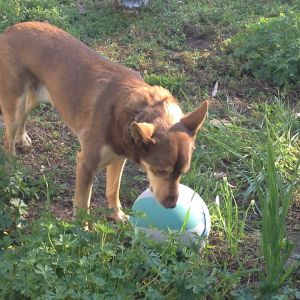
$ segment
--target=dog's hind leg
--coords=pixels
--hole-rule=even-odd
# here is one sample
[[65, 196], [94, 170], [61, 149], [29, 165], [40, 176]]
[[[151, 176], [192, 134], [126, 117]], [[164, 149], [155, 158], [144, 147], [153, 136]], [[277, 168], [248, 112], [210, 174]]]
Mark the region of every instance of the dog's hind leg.
[[18, 111], [18, 117], [19, 123], [17, 132], [16, 137], [16, 143], [28, 147], [31, 145], [31, 140], [27, 133], [27, 132], [25, 128], [25, 123], [28, 116], [31, 110], [38, 104], [38, 99], [34, 88], [33, 86], [29, 88], [26, 94], [26, 96], [25, 101], [23, 101], [19, 104]]
[[20, 142], [24, 145], [30, 145], [30, 139], [27, 134], [25, 128], [25, 122], [28, 115], [33, 106], [38, 102], [35, 95], [35, 83], [36, 79], [31, 76], [25, 69], [14, 62], [8, 63], [1, 61], [3, 70], [0, 74], [0, 104], [5, 127], [5, 141], [4, 143], [6, 152], [15, 155], [15, 146], [16, 142]]
[[12, 92], [3, 92], [3, 87], [0, 91], [0, 96], [1, 108], [3, 116], [5, 127], [5, 137], [4, 144], [5, 150], [8, 154], [15, 155], [15, 147], [16, 137], [18, 129], [22, 122], [20, 118], [22, 115], [22, 110], [23, 102], [25, 102], [26, 94], [25, 92], [19, 94]]
[[115, 221], [123, 221], [127, 220], [127, 217], [121, 209], [121, 205], [119, 197], [119, 193], [121, 178], [123, 170], [125, 163], [126, 159], [121, 159], [107, 166], [106, 173], [106, 197], [110, 206], [108, 207], [114, 210], [112, 217]]

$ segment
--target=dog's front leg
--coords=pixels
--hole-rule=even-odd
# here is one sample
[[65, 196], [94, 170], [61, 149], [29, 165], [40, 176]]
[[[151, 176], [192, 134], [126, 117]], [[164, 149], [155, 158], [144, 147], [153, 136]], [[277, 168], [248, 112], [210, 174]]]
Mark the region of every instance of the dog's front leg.
[[91, 155], [91, 153], [86, 153], [82, 151], [77, 154], [77, 159], [76, 182], [75, 192], [74, 205], [74, 216], [81, 209], [88, 209], [90, 206], [90, 200], [92, 187], [94, 178], [96, 173], [100, 158], [98, 155]]
[[121, 178], [123, 170], [125, 163], [126, 159], [121, 159], [107, 166], [106, 175], [106, 196], [109, 204], [109, 208], [113, 209], [114, 211], [112, 215], [112, 218], [116, 221], [126, 221], [127, 217], [121, 208], [121, 205], [119, 197], [119, 193]]

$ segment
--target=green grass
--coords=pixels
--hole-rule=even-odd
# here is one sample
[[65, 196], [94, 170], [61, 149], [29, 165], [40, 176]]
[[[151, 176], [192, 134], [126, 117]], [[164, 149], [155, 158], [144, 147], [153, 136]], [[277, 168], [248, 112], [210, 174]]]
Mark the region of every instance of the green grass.
[[300, 79], [300, 75], [298, 66], [300, 62], [299, 54], [300, 24], [300, 13], [290, 13], [270, 18], [261, 18], [257, 24], [252, 24], [248, 26], [246, 31], [233, 37], [230, 43], [236, 56], [240, 58], [243, 64], [243, 69], [247, 72], [252, 74], [258, 79], [267, 81], [278, 86], [287, 86], [299, 84]]
[[212, 214], [215, 218], [214, 223], [218, 228], [218, 230], [223, 231], [229, 246], [230, 252], [236, 257], [239, 253], [239, 243], [245, 236], [245, 227], [248, 214], [250, 208], [254, 206], [254, 201], [250, 202], [249, 206], [245, 210], [241, 210], [234, 197], [232, 191], [232, 189], [229, 184], [226, 177], [224, 177], [223, 182], [220, 184], [221, 204], [219, 195], [217, 195], [216, 200], [216, 212], [211, 208]]
[[[185, 111], [189, 111], [210, 95], [216, 81], [219, 81], [219, 90], [204, 130], [199, 134], [190, 172], [183, 177], [182, 182], [195, 189], [208, 204], [212, 219], [212, 230], [207, 246], [200, 255], [192, 249], [179, 250], [176, 241], [170, 236], [167, 243], [159, 245], [134, 230], [127, 224], [113, 224], [104, 218], [106, 211], [97, 209], [89, 216], [83, 216], [94, 224], [93, 231], [84, 231], [78, 221], [60, 221], [39, 211], [35, 221], [29, 216], [40, 207], [51, 207], [59, 201], [64, 204], [73, 194], [75, 154], [79, 145], [63, 126], [54, 110], [44, 105], [33, 113], [29, 128], [36, 140], [36, 148], [21, 155], [16, 166], [9, 169], [4, 164], [8, 158], [0, 156], [0, 279], [0, 298], [7, 299], [35, 298], [42, 299], [136, 299], [283, 299], [299, 298], [299, 278], [282, 268], [290, 252], [287, 228], [293, 232], [294, 221], [288, 214], [294, 206], [299, 210], [299, 173], [294, 172], [300, 155], [300, 122], [296, 115], [299, 90], [296, 86], [287, 89], [261, 81], [244, 72], [239, 61], [227, 46], [229, 39], [237, 33], [247, 34], [247, 27], [262, 18], [278, 17], [282, 12], [299, 14], [298, 1], [270, 1], [212, 0], [171, 1], [153, 0], [137, 17], [113, 9], [109, 1], [83, 1], [86, 12], [81, 15], [74, 0], [38, 0], [10, 1], [0, 0], [0, 31], [19, 21], [35, 20], [48, 21], [68, 31], [109, 58], [141, 72], [147, 82], [164, 86], [177, 96]], [[146, 183], [133, 166], [128, 165], [120, 193], [129, 207]], [[104, 192], [104, 180], [100, 174], [96, 185], [100, 192], [95, 190], [97, 200]], [[218, 196], [220, 205], [216, 206], [215, 201]]]
[[286, 269], [284, 267], [291, 253], [292, 246], [287, 239], [286, 230], [286, 221], [289, 210], [292, 203], [295, 186], [298, 182], [298, 173], [300, 160], [295, 164], [293, 177], [290, 184], [287, 184], [278, 171], [275, 161], [274, 152], [270, 135], [269, 123], [267, 123], [267, 134], [268, 134], [266, 163], [263, 173], [264, 183], [264, 188], [258, 183], [258, 192], [261, 210], [262, 223], [261, 226], [261, 244], [266, 266], [266, 271], [261, 285], [263, 290], [269, 292], [277, 289], [290, 275], [294, 271], [292, 266]]

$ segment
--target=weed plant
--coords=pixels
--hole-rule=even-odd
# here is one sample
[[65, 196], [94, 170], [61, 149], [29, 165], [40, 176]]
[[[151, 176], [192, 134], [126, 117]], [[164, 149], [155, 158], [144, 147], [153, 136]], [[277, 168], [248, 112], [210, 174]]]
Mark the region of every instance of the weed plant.
[[[7, 280], [0, 280], [0, 295], [2, 299], [27, 297], [37, 299], [133, 299], [137, 298], [154, 299], [179, 299], [185, 297], [192, 299], [207, 297], [213, 290], [218, 276], [206, 260], [200, 259], [197, 253], [187, 249], [178, 252], [177, 243], [173, 240], [164, 244], [157, 244], [139, 232], [135, 231], [130, 225], [122, 224], [117, 225], [106, 221], [97, 214], [97, 220], [88, 215], [86, 220], [93, 221], [94, 231], [83, 231], [81, 223], [58, 221], [48, 215], [43, 217], [39, 221], [25, 226], [24, 230], [20, 229], [16, 239], [1, 244], [0, 276]], [[29, 229], [30, 233], [26, 233]]]
[[274, 146], [270, 137], [270, 125], [267, 120], [267, 150], [263, 175], [263, 184], [258, 184], [258, 194], [260, 203], [262, 223], [261, 224], [261, 246], [266, 266], [266, 271], [262, 280], [261, 289], [265, 292], [269, 292], [276, 291], [281, 284], [289, 277], [294, 270], [292, 266], [285, 270], [284, 266], [291, 253], [292, 247], [291, 243], [287, 239], [286, 225], [287, 217], [292, 201], [296, 183], [298, 183], [298, 173], [300, 157], [294, 171], [294, 177], [291, 183], [287, 184], [278, 171], [274, 154]]
[[300, 59], [299, 54], [300, 42], [300, 17], [299, 13], [287, 13], [276, 17], [266, 18], [262, 18], [256, 23], [249, 25], [246, 31], [237, 35], [232, 38], [231, 45], [234, 49], [234, 54], [242, 60], [244, 70], [251, 73], [259, 79], [267, 81], [277, 86], [289, 84], [297, 84], [300, 80]]

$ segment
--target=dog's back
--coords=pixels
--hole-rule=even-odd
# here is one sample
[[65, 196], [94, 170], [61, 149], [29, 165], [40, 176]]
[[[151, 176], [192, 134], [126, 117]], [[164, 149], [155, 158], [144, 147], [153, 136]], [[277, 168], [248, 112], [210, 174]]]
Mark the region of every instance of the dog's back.
[[0, 35], [0, 95], [4, 102], [7, 94], [13, 90], [15, 99], [25, 98], [25, 94], [31, 92], [31, 104], [35, 105], [41, 101], [52, 101], [74, 133], [78, 134], [79, 126], [72, 116], [83, 113], [81, 120], [87, 115], [85, 111], [87, 107], [93, 109], [102, 103], [95, 103], [95, 98], [105, 102], [109, 97], [101, 97], [101, 93], [108, 94], [109, 87], [108, 82], [118, 85], [118, 81], [131, 80], [142, 80], [137, 73], [122, 66], [114, 63], [103, 57], [64, 31], [48, 24], [36, 22], [29, 22], [14, 25]]

